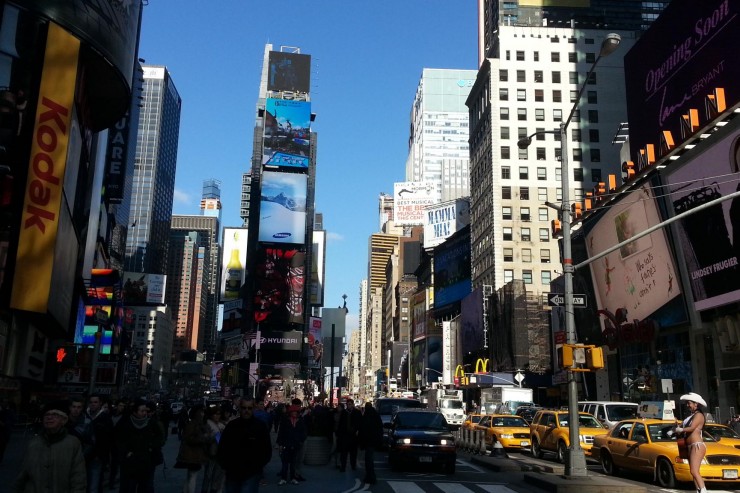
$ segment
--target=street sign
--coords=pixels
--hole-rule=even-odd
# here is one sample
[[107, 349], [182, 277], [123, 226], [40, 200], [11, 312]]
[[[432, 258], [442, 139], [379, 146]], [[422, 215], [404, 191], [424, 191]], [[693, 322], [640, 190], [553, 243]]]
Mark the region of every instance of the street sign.
[[[563, 306], [565, 302], [564, 294], [558, 293], [547, 293], [546, 295], [548, 303], [548, 306]], [[573, 306], [576, 308], [583, 308], [587, 307], [587, 301], [586, 295], [582, 294], [573, 294]]]

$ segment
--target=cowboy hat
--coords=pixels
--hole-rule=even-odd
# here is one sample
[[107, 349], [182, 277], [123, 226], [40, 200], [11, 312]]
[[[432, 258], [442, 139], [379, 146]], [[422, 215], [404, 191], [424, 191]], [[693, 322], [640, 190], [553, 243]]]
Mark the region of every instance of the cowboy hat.
[[692, 392], [690, 392], [690, 393], [682, 395], [680, 398], [681, 401], [692, 401], [697, 403], [705, 407], [707, 407], [707, 405], [705, 401], [699, 394]]

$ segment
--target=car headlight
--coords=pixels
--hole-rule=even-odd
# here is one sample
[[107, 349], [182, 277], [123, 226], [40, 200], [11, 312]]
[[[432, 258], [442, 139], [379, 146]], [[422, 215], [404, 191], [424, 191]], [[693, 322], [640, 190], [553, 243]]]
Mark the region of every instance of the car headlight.
[[443, 445], [451, 445], [453, 441], [445, 439], [441, 439], [440, 444]]
[[403, 444], [409, 444], [411, 443], [411, 439], [409, 438], [404, 438], [402, 441]]
[[515, 435], [507, 433], [505, 434], [501, 434], [500, 437], [502, 438], [509, 439], [513, 439]]

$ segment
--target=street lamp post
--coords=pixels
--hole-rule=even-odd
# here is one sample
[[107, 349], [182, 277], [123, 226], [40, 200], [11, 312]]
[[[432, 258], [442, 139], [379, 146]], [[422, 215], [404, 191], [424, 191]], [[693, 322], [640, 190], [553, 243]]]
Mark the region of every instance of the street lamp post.
[[[599, 55], [593, 63], [587, 75], [580, 88], [567, 119], [561, 122], [557, 130], [537, 132], [518, 141], [519, 148], [527, 148], [531, 143], [532, 136], [543, 133], [556, 134], [560, 135], [562, 200], [560, 206], [553, 207], [561, 212], [563, 243], [564, 302], [566, 337], [566, 343], [572, 345], [577, 343], [575, 328], [573, 297], [573, 276], [574, 270], [571, 249], [571, 218], [569, 190], [569, 174], [567, 148], [567, 129], [573, 117], [586, 86], [600, 59], [613, 53], [620, 44], [621, 38], [618, 34], [609, 33], [602, 43]], [[587, 477], [587, 471], [584, 451], [580, 445], [579, 420], [577, 394], [576, 372], [568, 371], [568, 380], [569, 434], [570, 446], [566, 455], [565, 477]], [[554, 204], [546, 203], [552, 208]], [[574, 360], [573, 367], [577, 364]]]

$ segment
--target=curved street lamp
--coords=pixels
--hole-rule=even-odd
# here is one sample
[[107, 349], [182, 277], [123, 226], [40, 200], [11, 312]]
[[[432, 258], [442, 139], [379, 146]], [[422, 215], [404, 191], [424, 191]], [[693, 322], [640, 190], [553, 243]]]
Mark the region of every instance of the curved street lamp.
[[[595, 69], [601, 58], [612, 54], [618, 47], [621, 41], [621, 36], [615, 33], [610, 33], [604, 39], [598, 56], [590, 68], [587, 75], [580, 88], [567, 119], [560, 123], [559, 129], [536, 132], [518, 141], [518, 148], [523, 149], [530, 145], [533, 136], [547, 133], [560, 135], [561, 173], [562, 201], [559, 206], [546, 202], [546, 205], [559, 211], [562, 223], [563, 247], [564, 300], [566, 338], [566, 344], [572, 345], [577, 343], [576, 339], [573, 300], [573, 275], [574, 269], [572, 259], [570, 202], [569, 191], [569, 174], [567, 148], [567, 128], [573, 117], [583, 93]], [[569, 435], [570, 445], [566, 457], [565, 476], [574, 477], [587, 477], [585, 454], [580, 445], [579, 436], [577, 393], [577, 384], [574, 371], [569, 371], [568, 376]]]

